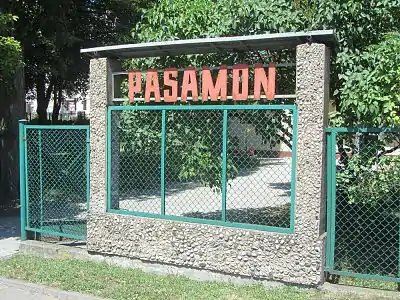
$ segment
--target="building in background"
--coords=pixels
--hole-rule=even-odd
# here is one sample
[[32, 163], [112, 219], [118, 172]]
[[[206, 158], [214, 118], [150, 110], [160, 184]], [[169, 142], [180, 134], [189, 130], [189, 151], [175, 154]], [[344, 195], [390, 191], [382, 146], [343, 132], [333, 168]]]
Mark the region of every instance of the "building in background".
[[[64, 95], [64, 100], [61, 106], [60, 111], [59, 118], [64, 120], [75, 119], [79, 117], [89, 118], [90, 103], [88, 95], [77, 94], [72, 97]], [[33, 95], [36, 93], [32, 92], [27, 95], [26, 100], [26, 118], [29, 120], [35, 119], [37, 116], [37, 100]], [[48, 119], [51, 119], [54, 103], [51, 98], [47, 109]]]

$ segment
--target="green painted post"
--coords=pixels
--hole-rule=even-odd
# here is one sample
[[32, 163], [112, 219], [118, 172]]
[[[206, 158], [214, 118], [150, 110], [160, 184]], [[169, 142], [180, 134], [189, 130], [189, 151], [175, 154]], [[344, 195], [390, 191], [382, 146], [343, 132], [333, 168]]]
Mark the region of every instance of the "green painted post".
[[165, 215], [165, 153], [166, 133], [166, 110], [162, 110], [162, 118], [161, 139], [161, 172], [160, 176], [161, 184], [161, 215]]
[[296, 188], [296, 181], [297, 177], [296, 177], [297, 155], [297, 129], [298, 119], [297, 121], [298, 115], [297, 110], [297, 106], [294, 106], [292, 110], [293, 116], [292, 122], [293, 126], [292, 150], [292, 154], [291, 177], [291, 194], [290, 217], [290, 228], [291, 232], [294, 232], [295, 220], [295, 210]]
[[[400, 279], [400, 220], [399, 218], [399, 222], [398, 227], [399, 225], [398, 232], [398, 274], [397, 276], [399, 281]], [[397, 284], [397, 289], [400, 293], [400, 280]], [[396, 128], [399, 130], [400, 132], [400, 128]]]
[[25, 153], [24, 155], [26, 144], [25, 135], [25, 131], [24, 127], [26, 123], [26, 120], [20, 120], [19, 123], [19, 175], [20, 183], [19, 181], [20, 187], [20, 214], [21, 236], [21, 241], [27, 240], [27, 233], [26, 228], [27, 224], [26, 213], [26, 185], [25, 181], [26, 181], [25, 165], [27, 162], [25, 159]]
[[227, 193], [227, 152], [228, 130], [228, 113], [227, 109], [223, 109], [223, 135], [222, 156], [222, 179], [221, 177], [222, 189], [222, 221], [224, 222], [226, 221]]
[[331, 241], [330, 246], [330, 258], [331, 270], [334, 270], [334, 262], [335, 244], [336, 210], [336, 138], [337, 134], [334, 130], [331, 134], [331, 158], [330, 156], [331, 162], [331, 202], [331, 229], [330, 227], [331, 232], [330, 237]]
[[86, 207], [87, 211], [89, 209], [90, 193], [90, 130], [89, 125], [86, 129], [86, 198], [87, 196], [86, 203]]
[[25, 195], [26, 215], [26, 226], [30, 228], [30, 207], [29, 188], [29, 178], [28, 159], [27, 140], [27, 126], [29, 125], [24, 125], [23, 131], [25, 147], [24, 150], [24, 157], [25, 167], [24, 171], [25, 177]]
[[112, 165], [111, 158], [111, 154], [112, 148], [111, 141], [111, 137], [112, 131], [111, 133], [112, 121], [112, 110], [108, 106], [107, 113], [107, 142], [106, 140], [107, 146], [107, 197], [107, 206], [106, 210], [108, 211], [111, 209], [113, 209], [112, 204], [111, 198], [111, 194], [112, 186], [111, 188], [112, 182], [112, 178], [111, 172], [112, 174], [111, 163]]
[[327, 197], [326, 201], [327, 209], [327, 241], [326, 250], [327, 248], [326, 255], [326, 267], [329, 272], [332, 268], [331, 261], [331, 244], [332, 240], [331, 233], [332, 212], [331, 201], [331, 193], [332, 181], [331, 177], [332, 169], [332, 136], [329, 132], [326, 134], [327, 142], [327, 176], [326, 180], [327, 188], [327, 194], [326, 192]]
[[39, 170], [40, 178], [39, 176], [40, 186], [40, 227], [42, 230], [43, 224], [43, 178], [42, 159], [42, 131], [40, 128], [38, 132], [39, 154], [38, 152], [39, 158]]

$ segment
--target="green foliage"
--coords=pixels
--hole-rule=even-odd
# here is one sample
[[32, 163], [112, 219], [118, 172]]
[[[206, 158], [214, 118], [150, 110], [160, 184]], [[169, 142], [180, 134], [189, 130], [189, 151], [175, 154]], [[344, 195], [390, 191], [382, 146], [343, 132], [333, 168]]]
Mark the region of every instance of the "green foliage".
[[12, 33], [13, 26], [11, 22], [16, 21], [16, 17], [10, 14], [0, 13], [0, 74], [0, 85], [1, 85], [7, 88], [9, 87], [9, 82], [13, 80], [13, 76], [14, 76], [17, 69], [21, 64], [22, 56], [22, 52], [21, 48], [20, 43], [12, 37], [8, 35]]
[[382, 42], [369, 46], [366, 51], [360, 52], [358, 51], [349, 57], [353, 64], [349, 65], [347, 70], [342, 76], [345, 80], [340, 90], [342, 99], [343, 99], [340, 113], [346, 119], [343, 121], [349, 124], [377, 126], [400, 126], [400, 34], [392, 34], [386, 36]]
[[0, 36], [0, 58], [1, 56], [0, 65], [0, 85], [6, 86], [13, 78], [18, 67], [21, 63], [22, 56], [21, 53], [22, 52], [21, 48], [20, 43], [11, 37], [6, 37]]
[[[376, 89], [368, 99], [362, 100], [366, 91], [373, 83], [367, 73], [371, 73], [366, 65], [362, 76], [368, 77], [368, 84], [362, 85], [360, 79], [354, 84], [360, 76], [360, 60], [371, 51], [377, 53], [379, 49], [368, 48], [373, 44], [380, 43], [383, 33], [400, 31], [400, 0], [367, 1], [359, 0], [285, 0], [269, 1], [247, 0], [202, 0], [189, 2], [182, 0], [163, 0], [149, 10], [144, 11], [142, 21], [132, 30], [135, 42], [154, 41], [236, 35], [248, 35], [269, 32], [281, 32], [333, 28], [336, 32], [339, 44], [334, 50], [332, 63], [332, 92], [338, 111], [330, 116], [335, 125], [346, 126], [388, 124], [394, 120], [393, 112], [396, 108], [392, 101], [388, 99], [387, 89]], [[168, 57], [144, 60], [132, 62], [127, 65], [142, 68], [168, 66], [172, 65], [179, 66], [191, 64], [197, 66], [226, 63], [230, 64], [239, 61], [251, 62], [263, 60], [293, 60], [293, 54], [284, 51], [271, 53], [261, 51], [260, 55], [252, 53], [242, 54], [222, 54], [194, 55], [174, 58]], [[381, 63], [398, 53], [392, 40], [390, 47]], [[396, 71], [396, 64], [387, 63], [384, 70]], [[295, 85], [294, 76], [284, 79], [286, 85]], [[358, 95], [357, 104], [364, 103], [359, 110], [353, 110], [356, 95]], [[376, 103], [370, 100], [378, 95], [380, 99]], [[388, 98], [394, 98], [395, 91]], [[387, 46], [384, 41], [380, 48]]]
[[[222, 117], [220, 113], [189, 111], [170, 111], [167, 115], [167, 138], [166, 143], [167, 167], [167, 181], [183, 181], [198, 180], [203, 184], [218, 191], [221, 186]], [[154, 167], [159, 161], [159, 152], [161, 148], [161, 113], [150, 111], [123, 111], [121, 115], [119, 124], [122, 156], [129, 156], [122, 159], [138, 161], [137, 157], [144, 159], [149, 164], [155, 159]], [[229, 159], [227, 174], [228, 178], [234, 178], [239, 172]], [[152, 170], [142, 170], [143, 177], [152, 178], [149, 174]], [[141, 164], [134, 164], [136, 169], [131, 172], [137, 172]]]
[[[398, 200], [400, 196], [399, 180], [400, 176], [400, 158], [396, 156], [381, 155], [385, 153], [385, 146], [392, 141], [386, 139], [374, 140], [376, 141], [361, 140], [361, 147], [358, 152], [350, 158], [343, 168], [339, 169], [337, 173], [337, 186], [338, 192], [341, 198], [346, 200], [349, 204], [358, 204], [377, 207], [381, 209], [386, 208], [390, 208], [396, 210], [398, 207]], [[399, 141], [395, 141], [395, 145], [398, 145]]]

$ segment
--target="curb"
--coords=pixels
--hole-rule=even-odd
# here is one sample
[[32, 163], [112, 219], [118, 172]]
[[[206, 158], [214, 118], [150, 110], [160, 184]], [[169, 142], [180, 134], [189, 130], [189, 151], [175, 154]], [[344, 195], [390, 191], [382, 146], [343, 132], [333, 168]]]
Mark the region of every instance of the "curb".
[[53, 288], [48, 287], [43, 285], [35, 284], [19, 280], [15, 280], [0, 278], [0, 286], [4, 285], [10, 288], [18, 289], [31, 294], [51, 296], [60, 300], [106, 300], [103, 298], [99, 298], [91, 296], [84, 295], [79, 293], [73, 292], [64, 291]]

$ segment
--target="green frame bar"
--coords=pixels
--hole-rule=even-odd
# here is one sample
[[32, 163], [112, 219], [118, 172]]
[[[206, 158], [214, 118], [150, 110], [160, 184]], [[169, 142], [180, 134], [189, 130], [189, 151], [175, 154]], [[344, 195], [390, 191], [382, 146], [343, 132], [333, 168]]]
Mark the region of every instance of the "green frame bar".
[[42, 228], [43, 224], [43, 177], [42, 158], [42, 129], [39, 129], [38, 132], [38, 139], [39, 149], [38, 153], [39, 157], [39, 173], [40, 195], [40, 228]]
[[27, 240], [27, 233], [26, 228], [27, 224], [26, 211], [27, 207], [26, 202], [26, 182], [25, 166], [27, 163], [25, 159], [26, 143], [25, 135], [25, 131], [24, 127], [26, 123], [26, 120], [20, 120], [19, 123], [19, 162], [20, 196], [20, 216], [21, 238], [22, 241]]
[[329, 273], [332, 274], [337, 275], [345, 277], [352, 277], [365, 279], [372, 280], [376, 280], [390, 282], [395, 282], [400, 283], [400, 278], [393, 277], [387, 276], [375, 275], [359, 273], [344, 271], [339, 271], [333, 270]]
[[87, 126], [86, 131], [86, 175], [86, 198], [87, 196], [86, 203], [86, 207], [87, 211], [89, 209], [90, 195], [90, 128], [91, 127]]
[[223, 109], [223, 135], [222, 156], [222, 173], [221, 184], [222, 184], [221, 188], [222, 194], [221, 213], [222, 213], [221, 217], [223, 222], [226, 222], [226, 218], [227, 198], [227, 152], [228, 130], [228, 112], [226, 108], [224, 111]]
[[38, 233], [52, 235], [56, 236], [69, 238], [79, 240], [86, 240], [86, 237], [84, 236], [75, 235], [61, 232], [57, 231], [48, 230], [33, 228], [27, 227], [29, 228], [26, 228], [28, 231]]
[[160, 110], [164, 110], [168, 111], [173, 110], [230, 110], [292, 110], [296, 109], [296, 105], [283, 105], [277, 105], [168, 105], [134, 106], [110, 106], [108, 107], [110, 111], [116, 110], [120, 111], [127, 110], [144, 110], [149, 111]]
[[24, 126], [28, 129], [36, 129], [49, 130], [60, 129], [67, 130], [65, 129], [71, 130], [69, 129], [78, 130], [87, 130], [89, 127], [89, 125], [26, 125]]
[[160, 176], [161, 186], [161, 215], [165, 215], [165, 162], [166, 142], [166, 109], [162, 110], [162, 118], [161, 139], [161, 167], [161, 172]]
[[107, 156], [107, 209], [111, 209], [112, 205], [111, 197], [111, 193], [112, 187], [111, 188], [112, 180], [111, 181], [112, 172], [111, 167], [112, 163], [111, 159], [112, 145], [111, 141], [112, 131], [111, 133], [112, 128], [111, 123], [112, 125], [112, 110], [108, 110], [107, 113], [107, 136], [106, 140]]
[[292, 150], [291, 181], [291, 194], [290, 217], [290, 228], [293, 234], [295, 231], [295, 208], [296, 190], [297, 174], [296, 170], [297, 166], [297, 140], [298, 114], [297, 105], [294, 105], [292, 112], [293, 115], [292, 122], [293, 127]]
[[330, 188], [331, 196], [331, 225], [330, 230], [331, 228], [330, 237], [330, 264], [331, 270], [334, 270], [334, 264], [335, 256], [334, 258], [335, 248], [335, 243], [336, 221], [336, 148], [337, 136], [334, 130], [331, 134], [331, 154], [332, 154], [330, 158], [331, 162], [331, 190]]
[[219, 220], [202, 219], [198, 218], [187, 217], [168, 215], [162, 215], [149, 213], [129, 211], [125, 210], [116, 210], [110, 209], [108, 212], [116, 214], [123, 215], [143, 217], [155, 219], [161, 219], [166, 220], [186, 222], [202, 224], [214, 225], [224, 227], [231, 227], [243, 229], [248, 229], [264, 231], [274, 232], [278, 233], [289, 234], [293, 233], [290, 228], [277, 227], [261, 225], [250, 224], [244, 223], [226, 222]]
[[[295, 233], [295, 210], [296, 188], [297, 142], [297, 135], [298, 115], [297, 104], [292, 105], [154, 105], [148, 106], [144, 105], [140, 106], [108, 106], [107, 117], [107, 208], [107, 212], [119, 214], [170, 220], [213, 225], [266, 231], [289, 234]], [[291, 186], [290, 211], [290, 227], [274, 227], [272, 226], [230, 222], [226, 221], [227, 177], [226, 179], [228, 127], [228, 111], [232, 111], [241, 110], [287, 110], [292, 111], [293, 132]], [[165, 159], [166, 119], [166, 111], [185, 111], [190, 110], [203, 111], [218, 110], [223, 111], [223, 139], [222, 160], [221, 164], [222, 170], [221, 178], [222, 182], [221, 193], [222, 213], [221, 220], [211, 220], [169, 215], [165, 215]], [[111, 117], [112, 111], [135, 111], [133, 110], [146, 111], [159, 111], [163, 114], [162, 118], [161, 139], [161, 177], [160, 181], [161, 187], [161, 213], [159, 214], [112, 209], [111, 204], [111, 132], [112, 122]]]
[[30, 226], [30, 217], [29, 206], [30, 208], [29, 201], [29, 170], [28, 166], [27, 143], [26, 138], [27, 140], [27, 125], [25, 125], [24, 128], [24, 134], [23, 132], [25, 139], [24, 143], [25, 147], [24, 152], [25, 161], [24, 159], [25, 165], [25, 170], [24, 172], [26, 177], [25, 180], [25, 194], [26, 200], [25, 198], [26, 210], [26, 220], [25, 229]]
[[326, 223], [327, 227], [327, 231], [326, 254], [326, 264], [325, 268], [328, 272], [334, 268], [331, 263], [331, 259], [332, 255], [331, 251], [332, 235], [331, 237], [332, 229], [332, 197], [331, 193], [332, 183], [332, 158], [331, 160], [332, 154], [336, 151], [332, 151], [332, 135], [329, 131], [326, 136], [327, 142], [326, 161], [327, 161], [326, 184], [327, 184], [326, 201], [326, 207], [327, 219]]

